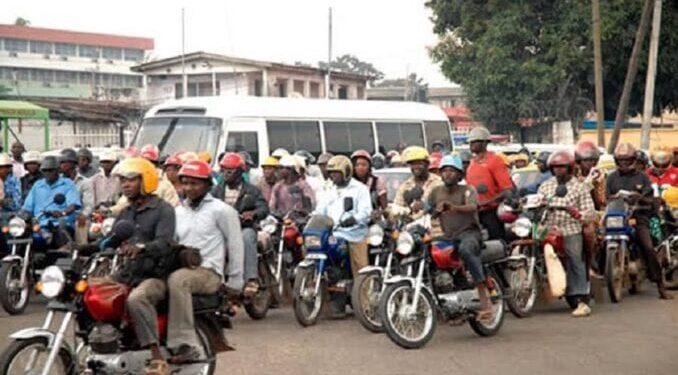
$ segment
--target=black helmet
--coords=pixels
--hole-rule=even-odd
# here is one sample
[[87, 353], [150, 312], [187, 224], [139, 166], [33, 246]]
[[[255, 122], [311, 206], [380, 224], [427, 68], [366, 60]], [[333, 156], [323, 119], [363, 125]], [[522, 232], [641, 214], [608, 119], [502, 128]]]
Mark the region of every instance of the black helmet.
[[93, 155], [91, 151], [89, 149], [85, 148], [81, 148], [77, 153], [78, 157], [84, 157], [91, 161], [93, 160]]
[[380, 153], [378, 152], [373, 155], [372, 156], [372, 166], [376, 169], [381, 169], [385, 167], [386, 163], [386, 158]]
[[40, 168], [42, 170], [54, 170], [59, 168], [59, 162], [55, 156], [47, 156], [43, 158]]
[[66, 148], [68, 149], [63, 149], [60, 154], [59, 161], [60, 162], [73, 162], [77, 163], [78, 161], [78, 157], [75, 151], [76, 150], [74, 150], [70, 148]]
[[305, 161], [307, 166], [313, 164], [315, 164], [316, 160], [316, 159], [309, 151], [305, 150], [299, 150], [294, 153], [294, 155], [302, 157]]
[[640, 150], [637, 150], [635, 154], [636, 158], [636, 161], [648, 166], [650, 162], [648, 155], [644, 152]]
[[241, 151], [237, 153], [241, 156], [241, 157], [247, 166], [250, 167], [250, 168], [255, 166], [255, 164], [252, 159], [250, 154], [246, 151]]
[[539, 153], [537, 157], [537, 161], [546, 164], [548, 163], [548, 160], [551, 155], [551, 152], [545, 151], [543, 151]]

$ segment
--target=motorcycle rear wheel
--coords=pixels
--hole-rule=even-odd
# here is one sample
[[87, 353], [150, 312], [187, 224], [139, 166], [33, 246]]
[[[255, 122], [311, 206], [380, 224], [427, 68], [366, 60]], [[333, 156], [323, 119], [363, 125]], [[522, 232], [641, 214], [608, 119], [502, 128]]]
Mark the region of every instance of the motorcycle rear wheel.
[[384, 331], [383, 325], [378, 311], [383, 281], [382, 277], [377, 271], [358, 275], [353, 285], [353, 290], [351, 294], [352, 305], [354, 313], [361, 325], [369, 331], [375, 333], [380, 333]]
[[539, 282], [536, 269], [533, 275], [532, 281], [527, 285], [527, 279], [529, 271], [526, 266], [515, 269], [507, 269], [506, 274], [512, 292], [506, 300], [507, 305], [509, 309], [515, 317], [520, 318], [529, 317], [536, 304], [539, 292]]
[[25, 284], [20, 290], [10, 285], [20, 282], [22, 268], [19, 263], [3, 263], [0, 269], [0, 303], [8, 314], [13, 315], [22, 314], [26, 308], [30, 299], [31, 287], [30, 277], [27, 275]]
[[316, 267], [306, 267], [302, 268], [298, 268], [294, 279], [293, 296], [293, 307], [296, 319], [301, 326], [306, 327], [316, 324], [320, 316], [327, 293], [325, 280], [320, 280], [319, 292], [315, 294], [315, 287], [317, 278], [323, 276], [317, 273]]
[[625, 268], [625, 259], [624, 252], [621, 247], [614, 251], [608, 249], [606, 253], [606, 262], [605, 275], [608, 293], [612, 302], [615, 303], [621, 302], [623, 293], [624, 276]]
[[247, 313], [252, 319], [257, 320], [264, 319], [273, 299], [273, 294], [272, 289], [275, 289], [275, 284], [273, 274], [272, 276], [265, 260], [266, 259], [260, 258], [258, 262], [258, 270], [259, 280], [258, 280], [260, 287], [256, 295], [247, 302], [244, 306]]
[[481, 322], [474, 319], [469, 319], [469, 324], [475, 333], [481, 336], [486, 337], [493, 336], [497, 334], [503, 324], [505, 313], [503, 299], [504, 291], [495, 277], [494, 282], [496, 294], [491, 297], [493, 316], [492, 322], [487, 323]]
[[[415, 292], [413, 287], [407, 282], [402, 282], [389, 285], [384, 291], [380, 301], [379, 312], [384, 329], [388, 337], [399, 346], [406, 349], [419, 349], [426, 345], [432, 338], [437, 328], [437, 315], [436, 306], [434, 298], [427, 289], [422, 288], [416, 312], [414, 314], [413, 319], [408, 319], [402, 315], [402, 309], [411, 304]], [[418, 332], [414, 332], [414, 323], [422, 327]]]
[[[46, 338], [42, 337], [34, 337], [29, 339], [12, 341], [0, 355], [0, 373], [8, 375], [21, 374], [32, 374], [36, 368], [41, 368], [46, 361], [49, 354], [48, 343]], [[59, 352], [51, 369], [50, 374], [76, 375], [76, 364], [73, 362], [70, 354], [66, 349], [62, 348]], [[30, 369], [26, 370], [26, 365], [22, 366], [19, 362], [23, 355], [30, 358], [34, 352], [37, 356]]]

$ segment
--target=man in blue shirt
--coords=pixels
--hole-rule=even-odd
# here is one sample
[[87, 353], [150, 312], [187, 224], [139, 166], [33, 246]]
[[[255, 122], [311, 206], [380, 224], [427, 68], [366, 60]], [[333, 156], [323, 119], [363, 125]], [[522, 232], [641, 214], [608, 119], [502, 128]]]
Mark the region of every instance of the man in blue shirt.
[[3, 212], [15, 212], [19, 210], [21, 206], [21, 185], [18, 179], [13, 174], [13, 160], [6, 154], [0, 154], [0, 180], [2, 180], [3, 190], [4, 196], [1, 201], [1, 205], [0, 210]]

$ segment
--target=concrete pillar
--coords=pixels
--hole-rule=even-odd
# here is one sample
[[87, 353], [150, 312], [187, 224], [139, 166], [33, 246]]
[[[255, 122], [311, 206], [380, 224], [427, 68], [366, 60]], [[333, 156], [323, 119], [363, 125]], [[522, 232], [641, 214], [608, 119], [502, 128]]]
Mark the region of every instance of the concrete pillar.
[[310, 81], [306, 80], [304, 82], [304, 90], [303, 94], [305, 98], [309, 98], [310, 96]]
[[286, 87], [286, 91], [287, 97], [290, 97], [294, 91], [294, 79], [290, 78], [289, 78], [285, 81]]
[[268, 85], [269, 85], [268, 80], [268, 71], [267, 69], [263, 69], [262, 72], [262, 96], [265, 97], [269, 96], [269, 92]]

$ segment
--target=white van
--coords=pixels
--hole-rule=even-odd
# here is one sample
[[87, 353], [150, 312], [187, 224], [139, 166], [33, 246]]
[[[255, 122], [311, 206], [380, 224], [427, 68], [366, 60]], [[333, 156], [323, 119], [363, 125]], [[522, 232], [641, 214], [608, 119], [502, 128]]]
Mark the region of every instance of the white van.
[[374, 101], [224, 96], [220, 97], [198, 97], [175, 100], [150, 108], [130, 144], [139, 148], [148, 143], [155, 144], [160, 148], [162, 155], [170, 155], [181, 151], [210, 152], [214, 160], [225, 151], [248, 151], [257, 165], [276, 148], [284, 148], [291, 152], [303, 149], [317, 156], [321, 153], [348, 154], [362, 148], [373, 154], [377, 149], [383, 153], [396, 148], [399, 144], [429, 146], [435, 141], [441, 141], [447, 149], [451, 149], [450, 125], [447, 117], [439, 107], [423, 103]]

